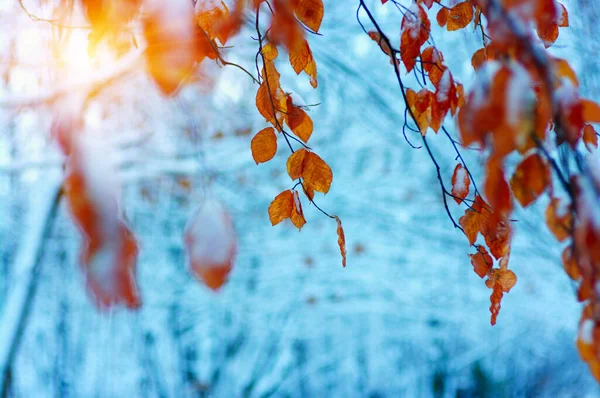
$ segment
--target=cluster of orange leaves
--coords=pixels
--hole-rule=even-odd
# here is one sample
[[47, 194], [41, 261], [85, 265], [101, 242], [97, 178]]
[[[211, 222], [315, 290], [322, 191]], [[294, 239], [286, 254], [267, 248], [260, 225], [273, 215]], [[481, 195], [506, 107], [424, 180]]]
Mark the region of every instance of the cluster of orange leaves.
[[[278, 135], [282, 135], [291, 149], [290, 135], [285, 128], [285, 124], [302, 147], [292, 152], [287, 161], [287, 171], [292, 181], [298, 180], [296, 187], [300, 186], [308, 201], [313, 203], [315, 192], [328, 193], [333, 179], [333, 173], [329, 165], [306, 145], [313, 134], [314, 125], [303, 104], [295, 102], [295, 94], [283, 91], [276, 63], [281, 48], [288, 53], [289, 63], [297, 74], [304, 72], [309, 76], [312, 87], [317, 88], [317, 65], [305, 35], [306, 31], [318, 33], [323, 19], [324, 9], [322, 0], [274, 0], [272, 3], [270, 25], [265, 36], [261, 35], [259, 24], [260, 2], [256, 3], [257, 22], [260, 44], [259, 55], [263, 65], [260, 77], [261, 81], [256, 96], [256, 106], [259, 112], [272, 127], [264, 128], [255, 135], [251, 142], [252, 156], [257, 164], [268, 162], [276, 156]], [[299, 191], [294, 188], [282, 192], [271, 202], [268, 211], [272, 225], [277, 225], [287, 218], [300, 230], [306, 223], [303, 211]], [[338, 224], [338, 241], [342, 258], [342, 265], [346, 265], [345, 237], [339, 218], [334, 216]]]
[[[595, 102], [579, 97], [577, 76], [566, 60], [553, 57], [544, 52], [550, 64], [542, 66], [531, 49], [542, 50], [551, 46], [559, 37], [559, 28], [569, 26], [568, 12], [563, 5], [553, 0], [467, 0], [444, 5], [440, 0], [416, 0], [411, 7], [406, 9], [402, 20], [399, 52], [383, 40], [381, 31], [369, 31], [369, 36], [378, 43], [396, 69], [403, 65], [407, 73], [420, 64], [434, 89], [423, 88], [418, 93], [408, 88], [405, 93], [406, 104], [421, 133], [425, 135], [430, 127], [437, 134], [448, 112], [457, 118], [462, 144], [466, 146], [476, 145], [489, 154], [482, 194], [475, 188], [474, 199], [469, 199], [472, 178], [465, 165], [459, 163], [453, 172], [451, 196], [459, 203], [468, 206], [458, 222], [476, 252], [469, 255], [476, 274], [486, 279], [486, 286], [491, 289], [491, 323], [495, 324], [503, 294], [509, 291], [516, 283], [516, 275], [508, 269], [511, 241], [510, 217], [515, 201], [526, 208], [546, 192], [550, 199], [546, 212], [546, 223], [559, 242], [573, 239], [563, 252], [563, 261], [567, 274], [579, 284], [579, 299], [588, 303], [581, 320], [582, 330], [589, 327], [588, 321], [594, 321], [587, 340], [578, 339], [578, 345], [583, 357], [590, 365], [595, 376], [600, 379], [600, 298], [595, 288], [600, 268], [600, 228], [595, 225], [588, 209], [595, 206], [589, 196], [584, 195], [586, 183], [600, 190], [600, 180], [579, 181], [580, 177], [574, 175], [570, 180], [572, 203], [558, 195], [553, 185], [551, 159], [539, 147], [553, 137], [557, 145], [565, 144], [575, 151], [582, 141], [590, 152], [598, 147], [597, 133], [591, 123], [600, 123], [600, 108]], [[473, 23], [474, 31], [480, 31], [485, 45], [472, 56], [472, 65], [477, 73], [472, 91], [465, 95], [445, 64], [442, 52], [433, 46], [426, 46], [430, 39], [431, 25], [428, 13], [436, 4], [439, 8], [436, 15], [437, 24], [450, 32], [465, 28]], [[516, 154], [522, 158], [510, 176], [506, 167], [506, 156]], [[480, 235], [486, 244], [476, 244]], [[550, 75], [543, 69], [550, 68]]]
[[[293, 134], [304, 147], [292, 153], [286, 165], [292, 180], [298, 180], [308, 200], [313, 203], [315, 191], [325, 193], [329, 191], [333, 177], [332, 168], [306, 145], [313, 132], [313, 123], [307, 112], [308, 108], [295, 102], [296, 95], [282, 91], [276, 61], [280, 50], [287, 51], [291, 65], [297, 74], [306, 73], [313, 87], [317, 88], [317, 66], [305, 36], [307, 32], [318, 33], [324, 14], [323, 0], [271, 0], [267, 6], [265, 0], [234, 0], [232, 10], [222, 0], [172, 0], [79, 0], [91, 28], [88, 51], [93, 54], [101, 43], [106, 42], [120, 53], [118, 46], [132, 21], [139, 19], [145, 43], [144, 56], [148, 74], [164, 95], [175, 96], [183, 85], [192, 81], [194, 73], [206, 58], [227, 66], [222, 53], [225, 45], [242, 27], [246, 10], [255, 13], [257, 33], [261, 36], [259, 55], [263, 62], [256, 99], [257, 110], [272, 126], [259, 131], [251, 142], [252, 155], [257, 164], [271, 160], [277, 152], [277, 136]], [[131, 308], [139, 308], [140, 300], [135, 280], [135, 269], [138, 247], [118, 205], [118, 196], [114, 186], [106, 186], [90, 168], [89, 158], [98, 156], [91, 153], [80, 136], [82, 122], [79, 115], [72, 112], [67, 115], [59, 115], [53, 128], [53, 134], [68, 157], [68, 172], [65, 184], [65, 195], [72, 214], [82, 233], [85, 242], [81, 257], [90, 290], [100, 308], [122, 303]], [[210, 288], [216, 291], [224, 284], [231, 270], [237, 245], [232, 222], [221, 204], [209, 201], [200, 206], [189, 221], [184, 235], [191, 271]], [[299, 193], [295, 188], [279, 194], [267, 211], [273, 225], [289, 218], [299, 230], [306, 223]], [[340, 219], [336, 216], [338, 241], [345, 266], [346, 262], [345, 238]], [[269, 28], [263, 38], [260, 31], [259, 16], [262, 11], [270, 10]], [[291, 132], [284, 130], [284, 123]]]

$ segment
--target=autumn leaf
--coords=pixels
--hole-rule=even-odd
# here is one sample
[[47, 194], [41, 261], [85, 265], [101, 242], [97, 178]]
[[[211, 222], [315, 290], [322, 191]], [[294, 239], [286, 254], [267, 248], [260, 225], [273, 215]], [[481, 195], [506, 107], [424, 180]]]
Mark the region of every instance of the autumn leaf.
[[493, 289], [490, 299], [491, 304], [490, 308], [491, 316], [491, 324], [495, 325], [501, 306], [501, 301], [503, 294], [509, 292], [516, 283], [517, 278], [513, 271], [502, 269], [492, 269], [488, 274], [488, 279], [486, 282], [486, 286]]
[[481, 224], [481, 233], [484, 237], [486, 243], [493, 257], [497, 259], [500, 259], [504, 257], [510, 252], [511, 236], [511, 229], [505, 217], [500, 217], [496, 214], [492, 214], [485, 218]]
[[302, 148], [291, 155], [287, 162], [287, 169], [291, 179], [294, 180], [300, 178], [304, 179], [305, 183], [313, 190], [324, 193], [328, 193], [333, 177], [332, 169], [317, 155]]
[[270, 160], [275, 156], [277, 149], [277, 138], [274, 130], [271, 126], [258, 132], [252, 140], [251, 143], [251, 149], [253, 158], [256, 163], [257, 164], [266, 162]]
[[489, 270], [493, 268], [493, 262], [492, 258], [488, 253], [485, 247], [481, 245], [476, 245], [477, 253], [473, 254], [468, 254], [471, 259], [471, 264], [473, 265], [475, 273], [482, 278], [483, 278], [487, 275]]
[[286, 190], [275, 197], [275, 198], [271, 203], [268, 210], [270, 220], [273, 226], [278, 224], [285, 219], [290, 218], [294, 209], [294, 193], [290, 190]]
[[484, 184], [484, 190], [487, 198], [494, 212], [501, 215], [507, 215], [512, 209], [511, 194], [508, 182], [506, 181], [504, 171], [503, 160], [498, 156], [493, 156], [488, 159], [486, 170], [486, 176]]
[[166, 8], [160, 0], [148, 0], [145, 5], [145, 17], [143, 21], [143, 30], [148, 47], [144, 53], [146, 58], [149, 73], [164, 94], [173, 95], [180, 85], [191, 73], [194, 65], [197, 43], [196, 29], [192, 4], [186, 0], [172, 0]]
[[286, 117], [287, 123], [290, 128], [294, 134], [300, 138], [304, 142], [308, 142], [313, 132], [313, 124], [312, 120], [305, 111], [301, 108], [292, 103], [292, 98], [289, 94], [287, 97], [287, 113]]
[[447, 69], [443, 62], [444, 60], [442, 52], [433, 46], [429, 46], [422, 51], [421, 57], [423, 68], [427, 73], [430, 80], [436, 89], [437, 89], [444, 73]]
[[583, 135], [583, 141], [585, 144], [587, 149], [591, 152], [593, 148], [598, 148], [598, 135], [596, 131], [593, 126], [587, 124], [584, 126]]
[[306, 223], [303, 212], [301, 203], [300, 198], [297, 191], [293, 191], [293, 195], [294, 203], [292, 211], [290, 218], [292, 223], [300, 230]]
[[326, 162], [322, 160], [319, 156], [312, 152], [307, 152], [303, 162], [302, 177], [311, 188], [315, 190], [326, 194], [329, 190], [332, 182], [333, 176], [332, 170]]
[[262, 47], [262, 54], [264, 57], [266, 61], [274, 61], [278, 56], [278, 51], [276, 46], [272, 43], [268, 43]]
[[461, 204], [464, 198], [468, 197], [470, 184], [470, 179], [466, 169], [460, 163], [456, 165], [452, 178], [452, 193], [453, 197], [457, 204]]
[[409, 73], [414, 67], [417, 58], [420, 54], [420, 48], [429, 39], [430, 22], [425, 11], [421, 5], [413, 4], [404, 15], [401, 26], [401, 59]]
[[387, 42], [383, 39], [380, 33], [376, 31], [369, 31], [368, 34], [371, 39], [376, 42], [384, 53], [390, 57], [390, 64], [394, 65], [394, 64], [398, 65], [398, 61], [395, 57], [394, 54], [391, 49]]
[[459, 219], [459, 223], [463, 228], [470, 244], [474, 245], [478, 235], [482, 229], [483, 226], [486, 222], [486, 215], [487, 211], [485, 208], [486, 204], [481, 197], [477, 195], [474, 202], [471, 207], [466, 209], [464, 215]]
[[572, 223], [571, 207], [563, 204], [562, 200], [557, 198], [552, 198], [552, 199], [547, 208], [546, 213], [546, 222], [550, 230], [554, 235], [558, 241], [564, 241], [571, 235]]
[[286, 166], [287, 168], [288, 174], [293, 181], [297, 179], [302, 178], [303, 166], [304, 160], [308, 152], [306, 149], [302, 148], [293, 153], [288, 159]]
[[583, 99], [581, 102], [583, 109], [583, 119], [588, 123], [600, 123], [600, 107], [597, 103], [587, 99]]
[[466, 1], [459, 3], [450, 9], [446, 26], [448, 31], [453, 31], [461, 29], [465, 27], [472, 21], [473, 17], [473, 7], [469, 1]]
[[318, 32], [320, 28], [324, 14], [324, 6], [322, 0], [292, 0], [292, 4], [294, 9], [294, 12], [299, 20], [313, 32]]
[[338, 243], [340, 250], [342, 258], [342, 263], [343, 267], [346, 267], [346, 246], [344, 230], [343, 231], [342, 223], [339, 217], [335, 215], [335, 217], [337, 223], [337, 227]]
[[201, 204], [194, 212], [185, 228], [184, 235], [189, 266], [194, 275], [205, 283], [207, 287], [215, 291], [223, 286], [232, 268], [237, 249], [237, 239], [231, 218], [222, 204], [214, 199], [210, 199]]
[[550, 186], [551, 180], [551, 172], [546, 162], [537, 154], [532, 154], [519, 163], [510, 181], [511, 189], [515, 197], [524, 208], [532, 203]]
[[220, 3], [217, 1], [197, 1], [195, 7], [196, 19], [200, 27], [209, 37], [212, 40], [216, 38], [224, 45], [225, 45], [228, 39], [228, 32], [218, 29], [219, 26], [226, 21], [229, 15], [229, 10], [226, 4], [222, 0]]
[[429, 128], [432, 121], [431, 112], [433, 97], [433, 93], [425, 88], [423, 88], [417, 93], [410, 89], [406, 91], [407, 106], [408, 104], [410, 111], [413, 116], [422, 135], [425, 136], [428, 128]]
[[579, 268], [575, 255], [573, 246], [567, 246], [563, 251], [562, 256], [561, 256], [564, 269], [568, 276], [574, 281], [578, 281], [581, 276]]
[[440, 27], [442, 27], [446, 26], [449, 16], [449, 9], [445, 7], [442, 7], [438, 12], [436, 15], [436, 19]]

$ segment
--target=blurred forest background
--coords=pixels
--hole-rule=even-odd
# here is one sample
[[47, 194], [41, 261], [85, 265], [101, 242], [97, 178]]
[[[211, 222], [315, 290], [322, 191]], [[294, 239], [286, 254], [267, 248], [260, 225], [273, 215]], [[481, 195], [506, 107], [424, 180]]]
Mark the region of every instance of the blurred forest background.
[[[356, 1], [327, 1], [322, 35], [309, 38], [319, 69], [319, 89], [312, 90], [305, 75], [298, 78], [290, 67], [281, 67], [283, 87], [300, 94], [307, 104], [321, 103], [309, 113], [316, 125], [311, 144], [332, 167], [335, 178], [329, 195], [317, 197], [320, 206], [343, 219], [348, 245], [348, 267], [342, 270], [334, 222], [306, 204], [304, 211], [308, 222], [300, 233], [289, 223], [271, 228], [266, 208], [275, 195], [291, 186], [284, 167], [288, 154], [282, 147], [274, 161], [256, 167], [249, 149], [251, 134], [267, 126], [254, 107], [255, 85], [241, 70], [204, 63], [196, 84], [186, 87], [177, 98], [163, 98], [141, 69], [105, 89], [90, 105], [85, 116], [86, 128], [113, 148], [123, 187], [125, 212], [141, 244], [138, 272], [143, 304], [142, 310], [99, 313], [86, 293], [79, 262], [80, 237], [63, 202], [43, 240], [31, 310], [13, 366], [10, 397], [260, 397], [313, 396], [366, 397], [600, 396], [600, 389], [577, 354], [575, 339], [580, 310], [573, 288], [560, 263], [561, 250], [543, 224], [543, 201], [526, 212], [518, 211], [511, 265], [520, 280], [504, 299], [496, 327], [489, 326], [489, 291], [471, 268], [468, 242], [445, 215], [434, 168], [425, 150], [412, 150], [402, 136], [404, 108], [387, 58], [356, 23]], [[2, 99], [35, 94], [77, 75], [78, 65], [66, 76], [57, 75], [51, 48], [46, 45], [56, 33], [51, 24], [27, 17], [17, 1], [1, 0], [0, 9], [0, 181], [0, 337], [13, 309], [11, 296], [28, 284], [31, 275], [19, 267], [27, 255], [61, 174], [63, 159], [49, 135], [53, 107], [46, 104], [21, 109], [5, 105]], [[239, 253], [230, 280], [216, 295], [193, 278], [186, 265], [181, 233], [193, 209], [208, 196], [221, 199], [232, 214], [239, 237]], [[600, 100], [599, 70], [597, 63], [600, 7], [592, 0], [566, 0], [572, 27], [562, 30], [554, 51], [569, 60], [581, 78], [583, 95]], [[473, 75], [469, 54], [480, 47], [480, 38], [468, 31], [445, 35], [434, 27], [433, 36], [467, 90]], [[250, 21], [226, 53], [228, 59], [253, 71], [256, 46]], [[430, 139], [449, 182], [455, 162], [442, 136]], [[374, 0], [369, 2], [387, 29], [400, 31], [400, 14]], [[30, 0], [23, 2], [34, 15], [49, 15], [52, 1]], [[86, 52], [87, 30], [73, 29], [74, 51]], [[472, 170], [480, 169], [477, 153], [466, 153]], [[3, 353], [13, 341], [0, 339]]]

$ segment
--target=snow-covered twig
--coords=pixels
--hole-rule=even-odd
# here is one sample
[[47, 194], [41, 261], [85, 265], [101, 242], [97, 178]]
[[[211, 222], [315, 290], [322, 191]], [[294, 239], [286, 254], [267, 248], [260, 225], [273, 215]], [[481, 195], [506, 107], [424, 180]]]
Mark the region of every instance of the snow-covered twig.
[[18, 350], [21, 339], [25, 331], [28, 317], [33, 301], [40, 271], [39, 267], [44, 251], [45, 240], [51, 230], [59, 204], [61, 193], [62, 179], [60, 173], [55, 172], [45, 180], [45, 186], [40, 188], [39, 192], [32, 204], [32, 208], [28, 213], [25, 231], [14, 262], [15, 275], [13, 288], [3, 306], [3, 311], [0, 317], [0, 397], [8, 396], [8, 391], [10, 387], [11, 367]]

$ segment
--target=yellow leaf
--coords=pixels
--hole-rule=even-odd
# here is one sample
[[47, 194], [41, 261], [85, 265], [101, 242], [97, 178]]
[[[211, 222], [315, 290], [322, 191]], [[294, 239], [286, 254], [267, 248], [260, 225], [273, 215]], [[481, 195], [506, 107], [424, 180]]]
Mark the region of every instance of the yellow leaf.
[[262, 53], [265, 59], [265, 61], [272, 61], [277, 58], [278, 54], [278, 52], [277, 48], [274, 44], [270, 43], [268, 43], [262, 47]]

